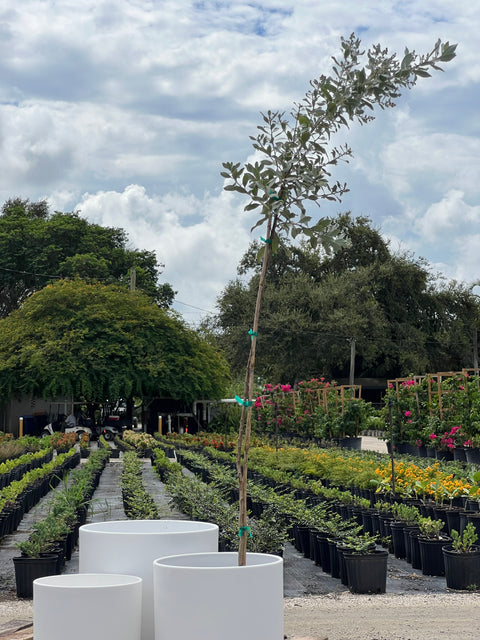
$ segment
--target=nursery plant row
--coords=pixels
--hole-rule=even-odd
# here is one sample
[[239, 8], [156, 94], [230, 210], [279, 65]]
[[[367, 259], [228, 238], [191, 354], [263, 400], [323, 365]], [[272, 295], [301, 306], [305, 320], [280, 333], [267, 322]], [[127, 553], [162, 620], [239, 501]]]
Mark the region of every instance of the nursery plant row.
[[46, 517], [34, 524], [27, 539], [17, 545], [21, 555], [13, 559], [15, 570], [17, 593], [18, 597], [32, 597], [32, 587], [34, 579], [48, 575], [57, 574], [61, 572], [66, 560], [71, 559], [71, 554], [78, 542], [79, 527], [86, 521], [88, 507], [100, 479], [101, 474], [109, 458], [108, 451], [104, 450], [93, 452], [86, 463], [75, 470], [80, 460], [80, 453], [73, 448], [68, 454], [61, 454], [58, 458], [65, 456], [69, 464], [64, 464], [49, 484], [51, 488], [58, 485], [63, 478], [64, 486], [56, 492], [50, 503]]
[[[282, 484], [264, 475], [256, 468], [248, 485], [249, 507], [252, 513], [263, 513], [270, 509], [273, 516], [272, 526], [283, 525], [286, 537], [291, 537], [297, 549], [327, 572], [352, 587], [348, 582], [345, 564], [349, 554], [373, 555], [379, 543], [398, 558], [404, 559], [426, 575], [444, 576], [447, 572], [447, 586], [458, 589], [477, 588], [480, 584], [480, 551], [474, 544], [480, 535], [480, 514], [477, 501], [458, 497], [448, 505], [431, 499], [409, 498], [383, 491], [380, 485], [374, 491], [352, 486], [350, 491], [342, 487], [326, 486], [322, 491], [318, 480], [297, 480], [302, 472], [287, 474]], [[211, 504], [229, 494], [232, 501], [235, 495], [235, 475], [230, 454], [208, 448], [202, 453], [181, 450], [179, 457], [182, 463], [206, 480], [213, 489], [208, 496], [207, 502]], [[173, 482], [173, 491], [180, 509], [191, 508], [193, 517], [201, 497], [197, 494], [191, 502], [192, 486], [181, 492]], [[449, 563], [457, 562], [462, 552], [466, 553], [467, 573], [459, 578], [449, 572]], [[368, 585], [367, 591], [384, 591], [385, 574], [382, 568], [380, 585]], [[357, 461], [363, 456], [349, 454], [348, 459]], [[232, 535], [233, 523], [229, 528], [224, 526], [225, 533]], [[170, 492], [172, 482], [166, 481]], [[218, 496], [218, 487], [224, 494]]]
[[44, 454], [44, 460], [42, 466], [35, 466], [26, 472], [17, 480], [13, 480], [0, 490], [0, 538], [15, 531], [24, 515], [45, 495], [49, 492], [51, 488], [57, 485], [65, 472], [79, 463], [80, 455], [72, 448], [68, 453], [58, 454], [55, 458], [51, 458], [51, 451]]

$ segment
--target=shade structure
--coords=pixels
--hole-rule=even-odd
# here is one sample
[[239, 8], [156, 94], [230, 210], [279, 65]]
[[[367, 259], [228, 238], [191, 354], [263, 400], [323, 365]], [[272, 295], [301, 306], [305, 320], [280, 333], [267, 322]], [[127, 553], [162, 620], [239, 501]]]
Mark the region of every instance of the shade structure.
[[218, 550], [218, 526], [211, 523], [183, 520], [168, 520], [133, 520], [111, 521], [88, 524], [79, 528], [79, 573], [114, 573], [140, 576], [143, 581], [142, 616], [142, 640], [154, 640], [153, 589], [153, 561], [162, 556], [200, 552], [214, 552]]
[[256, 553], [247, 553], [247, 566], [238, 566], [238, 554], [229, 552], [188, 554], [155, 559], [153, 572], [154, 590], [155, 640], [283, 640], [283, 560], [278, 556]]
[[56, 575], [36, 579], [33, 584], [34, 634], [35, 640], [102, 640], [109, 637], [118, 640], [140, 640], [141, 632], [141, 616], [142, 578], [126, 575], [96, 574], [89, 573]]

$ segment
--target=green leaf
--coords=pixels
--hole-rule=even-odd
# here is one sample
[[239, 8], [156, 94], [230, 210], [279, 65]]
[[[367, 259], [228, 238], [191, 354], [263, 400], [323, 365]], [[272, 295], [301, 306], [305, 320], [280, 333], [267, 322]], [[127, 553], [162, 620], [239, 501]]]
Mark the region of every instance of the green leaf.
[[275, 234], [272, 239], [272, 253], [276, 254], [278, 250], [280, 244], [280, 240], [278, 234]]
[[419, 68], [414, 71], [415, 75], [425, 78], [431, 77], [431, 74], [423, 68]]
[[297, 119], [300, 125], [304, 127], [310, 127], [311, 125], [311, 123], [309, 119], [305, 115], [300, 113], [299, 115], [298, 113]]
[[265, 246], [262, 246], [259, 250], [256, 255], [256, 261], [259, 263], [261, 263], [263, 259], [265, 252]]

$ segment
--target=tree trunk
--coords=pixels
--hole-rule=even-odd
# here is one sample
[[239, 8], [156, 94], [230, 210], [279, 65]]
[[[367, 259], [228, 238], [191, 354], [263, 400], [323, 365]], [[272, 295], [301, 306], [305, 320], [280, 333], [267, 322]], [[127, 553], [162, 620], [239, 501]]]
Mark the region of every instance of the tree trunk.
[[239, 544], [238, 563], [240, 567], [246, 565], [246, 559], [247, 539], [250, 534], [247, 524], [247, 483], [248, 457], [251, 435], [254, 375], [256, 344], [260, 311], [266, 279], [268, 263], [271, 252], [271, 233], [267, 235], [257, 295], [254, 316], [253, 326], [251, 330], [251, 343], [245, 379], [244, 393], [237, 445], [237, 474], [239, 482]]

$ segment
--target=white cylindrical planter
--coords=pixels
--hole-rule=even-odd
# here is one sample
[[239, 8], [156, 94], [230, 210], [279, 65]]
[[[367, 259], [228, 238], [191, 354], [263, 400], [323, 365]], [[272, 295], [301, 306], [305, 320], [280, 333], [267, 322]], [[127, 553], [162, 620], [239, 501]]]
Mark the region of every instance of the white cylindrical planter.
[[247, 566], [238, 566], [237, 552], [186, 554], [155, 559], [153, 570], [155, 623], [155, 640], [283, 640], [283, 559], [277, 556], [267, 554], [247, 553]]
[[33, 583], [34, 640], [104, 640], [111, 637], [117, 640], [141, 640], [141, 618], [142, 580], [138, 577], [127, 575], [93, 574], [63, 574], [36, 579]]
[[143, 581], [142, 625], [142, 640], [154, 640], [153, 592], [152, 572], [154, 560], [162, 556], [200, 552], [213, 552], [218, 550], [218, 526], [210, 523], [182, 520], [125, 520], [93, 523], [81, 526], [79, 532], [79, 573], [118, 573], [139, 576]]

